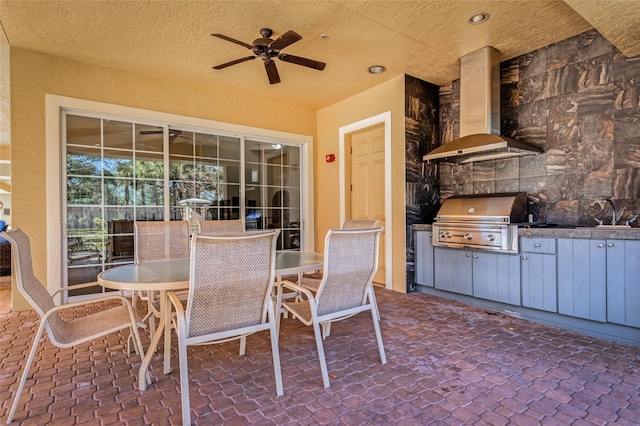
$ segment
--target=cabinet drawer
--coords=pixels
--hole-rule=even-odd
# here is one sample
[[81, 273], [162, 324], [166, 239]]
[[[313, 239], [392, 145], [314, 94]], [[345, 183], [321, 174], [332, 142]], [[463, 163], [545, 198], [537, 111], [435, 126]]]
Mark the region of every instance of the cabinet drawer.
[[521, 251], [524, 252], [540, 253], [547, 254], [556, 254], [556, 238], [539, 238], [521, 237]]

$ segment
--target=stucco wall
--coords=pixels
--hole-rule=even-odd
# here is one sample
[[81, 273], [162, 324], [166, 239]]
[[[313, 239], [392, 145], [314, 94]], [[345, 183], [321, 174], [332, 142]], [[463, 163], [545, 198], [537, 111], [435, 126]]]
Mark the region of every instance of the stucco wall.
[[[316, 111], [257, 99], [186, 83], [160, 79], [150, 75], [143, 75], [67, 59], [18, 48], [11, 48], [11, 138], [12, 180], [12, 227], [22, 229], [30, 235], [36, 276], [46, 283], [47, 275], [47, 252], [46, 227], [47, 205], [45, 193], [46, 174], [45, 165], [45, 94], [53, 94], [224, 122], [314, 136], [316, 129]], [[19, 310], [29, 308], [17, 291], [13, 291], [13, 310]]]
[[404, 95], [405, 89], [404, 76], [399, 76], [380, 85], [318, 111], [317, 125], [316, 160], [315, 166], [316, 176], [316, 234], [315, 236], [317, 250], [324, 250], [324, 237], [330, 227], [340, 227], [339, 172], [339, 162], [325, 163], [325, 155], [331, 153], [339, 155], [339, 128], [391, 110], [392, 167], [392, 229], [387, 229], [392, 235], [393, 259], [392, 289], [401, 292], [406, 292], [405, 262], [405, 199], [403, 190], [405, 179], [405, 150]]

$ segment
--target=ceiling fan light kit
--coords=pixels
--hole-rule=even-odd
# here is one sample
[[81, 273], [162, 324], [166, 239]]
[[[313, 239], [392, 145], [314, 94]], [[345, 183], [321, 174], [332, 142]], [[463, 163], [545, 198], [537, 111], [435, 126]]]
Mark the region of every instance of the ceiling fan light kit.
[[299, 65], [318, 70], [324, 70], [326, 64], [322, 62], [289, 54], [282, 53], [281, 50], [303, 38], [291, 29], [275, 40], [271, 39], [273, 33], [271, 29], [267, 28], [263, 28], [259, 31], [262, 37], [254, 40], [252, 44], [245, 43], [222, 34], [210, 34], [213, 36], [237, 44], [246, 48], [253, 52], [253, 56], [248, 56], [218, 65], [212, 68], [218, 70], [247, 61], [252, 60], [258, 57], [263, 60], [265, 68], [270, 84], [276, 84], [281, 82], [274, 58], [278, 58], [282, 61]]

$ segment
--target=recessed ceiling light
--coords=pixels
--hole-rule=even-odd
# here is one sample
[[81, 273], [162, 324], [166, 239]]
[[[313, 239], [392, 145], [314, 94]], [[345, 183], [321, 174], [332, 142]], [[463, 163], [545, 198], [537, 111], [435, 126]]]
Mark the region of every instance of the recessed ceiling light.
[[368, 72], [372, 74], [380, 74], [382, 73], [387, 69], [383, 66], [379, 65], [375, 65], [368, 68]]
[[469, 24], [476, 25], [481, 24], [485, 22], [489, 19], [489, 14], [485, 12], [484, 12], [473, 15], [469, 20]]

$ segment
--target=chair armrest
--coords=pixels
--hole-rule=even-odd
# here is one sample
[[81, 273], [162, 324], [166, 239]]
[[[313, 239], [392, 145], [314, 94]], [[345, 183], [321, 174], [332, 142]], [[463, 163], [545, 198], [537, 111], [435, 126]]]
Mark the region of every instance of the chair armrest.
[[185, 313], [184, 307], [182, 302], [178, 296], [174, 291], [168, 291], [166, 296], [168, 300], [173, 306], [175, 309], [177, 315], [183, 317], [184, 317]]
[[132, 308], [129, 301], [125, 297], [115, 294], [114, 295], [104, 296], [87, 300], [80, 301], [63, 304], [56, 306], [47, 311], [41, 320], [43, 321], [47, 320], [49, 316], [56, 312], [71, 308], [82, 306], [93, 303], [106, 301], [113, 300], [118, 300], [122, 301], [124, 305], [127, 305], [129, 310], [132, 311]]
[[312, 292], [308, 289], [290, 281], [284, 280], [278, 283], [278, 297], [280, 298], [282, 294], [282, 289], [286, 288], [290, 290], [304, 294], [310, 301], [314, 301], [314, 296]]
[[90, 287], [95, 286], [101, 286], [96, 282], [98, 281], [93, 281], [95, 282], [92, 282], [81, 284], [70, 286], [65, 286], [55, 291], [51, 294], [52, 297], [56, 296], [59, 293], [63, 292], [77, 289]]

